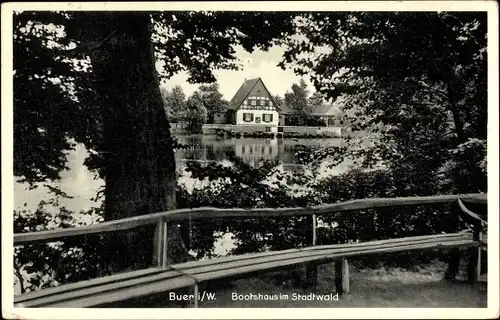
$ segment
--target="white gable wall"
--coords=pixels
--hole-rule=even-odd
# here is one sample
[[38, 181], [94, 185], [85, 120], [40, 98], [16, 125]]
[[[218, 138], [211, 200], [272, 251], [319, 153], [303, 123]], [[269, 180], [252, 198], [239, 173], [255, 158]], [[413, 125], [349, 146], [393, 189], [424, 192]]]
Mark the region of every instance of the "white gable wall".
[[[242, 125], [240, 126], [249, 125], [255, 126], [258, 125], [265, 127], [271, 127], [271, 132], [277, 132], [277, 129], [279, 121], [279, 113], [274, 110], [251, 110], [241, 109], [236, 112], [236, 125]], [[244, 121], [244, 113], [249, 113], [253, 114], [253, 118], [251, 122]], [[272, 122], [263, 122], [264, 114], [272, 114]], [[260, 118], [260, 123], [257, 122], [257, 118]]]

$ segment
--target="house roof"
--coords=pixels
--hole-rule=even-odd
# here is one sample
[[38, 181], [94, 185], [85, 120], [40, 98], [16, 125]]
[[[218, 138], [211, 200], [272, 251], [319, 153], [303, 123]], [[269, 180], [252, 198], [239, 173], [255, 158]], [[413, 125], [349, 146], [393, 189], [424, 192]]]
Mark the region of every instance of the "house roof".
[[[315, 108], [311, 114], [311, 115], [316, 116], [332, 116], [338, 114], [339, 111], [337, 107], [332, 105], [326, 104], [322, 105], [322, 106]], [[291, 114], [293, 113], [291, 109], [286, 105], [281, 105], [283, 106], [279, 106], [280, 111], [278, 112], [281, 114]]]
[[277, 106], [280, 114], [291, 114], [292, 112], [292, 111], [287, 105], [283, 104], [284, 105]]
[[[243, 81], [244, 82], [230, 101], [229, 103], [228, 110], [235, 110], [239, 107], [249, 94], [255, 85], [260, 81], [270, 97], [275, 106], [276, 104], [273, 97], [260, 77], [259, 78], [255, 78]], [[277, 110], [280, 111], [280, 107], [276, 106]]]
[[339, 111], [338, 108], [332, 105], [329, 105], [325, 104], [321, 106], [316, 108], [317, 109], [313, 110], [312, 115], [317, 116], [330, 116], [338, 114]]
[[[245, 80], [238, 90], [229, 103], [228, 110], [236, 110], [242, 103], [246, 98], [256, 84], [261, 80], [264, 87], [268, 92], [274, 103], [274, 99], [267, 89], [261, 78], [260, 78], [256, 78]], [[337, 114], [339, 112], [338, 108], [330, 104], [325, 104], [321, 106], [314, 109], [311, 115], [316, 116], [329, 116]], [[280, 114], [291, 114], [292, 112], [290, 108], [284, 104], [284, 105], [277, 106], [275, 102], [277, 110]]]
[[248, 95], [252, 89], [258, 82], [261, 78], [255, 78], [253, 79], [245, 80], [244, 82], [230, 101], [228, 109], [233, 110], [237, 109]]

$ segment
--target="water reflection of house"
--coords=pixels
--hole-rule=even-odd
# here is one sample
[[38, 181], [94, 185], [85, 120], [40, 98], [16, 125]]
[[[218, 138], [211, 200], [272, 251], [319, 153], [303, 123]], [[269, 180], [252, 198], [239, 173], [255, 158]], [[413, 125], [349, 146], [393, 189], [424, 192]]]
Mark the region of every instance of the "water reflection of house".
[[260, 130], [264, 132], [277, 132], [279, 117], [278, 110], [271, 94], [264, 84], [261, 78], [256, 78], [243, 81], [244, 82], [231, 100], [227, 111], [223, 114], [216, 115], [214, 119], [214, 123], [219, 124], [232, 124], [242, 128], [248, 128], [250, 132]]
[[260, 160], [267, 160], [272, 161], [278, 159], [278, 144], [276, 139], [235, 139], [235, 155], [243, 159], [247, 163], [252, 165], [256, 165]]
[[176, 159], [183, 161], [189, 159], [208, 161], [214, 161], [219, 162], [227, 159], [229, 154], [234, 154], [233, 143], [229, 140], [217, 140], [214, 136], [200, 135], [182, 135], [176, 137], [179, 143], [187, 147], [176, 150], [175, 155]]

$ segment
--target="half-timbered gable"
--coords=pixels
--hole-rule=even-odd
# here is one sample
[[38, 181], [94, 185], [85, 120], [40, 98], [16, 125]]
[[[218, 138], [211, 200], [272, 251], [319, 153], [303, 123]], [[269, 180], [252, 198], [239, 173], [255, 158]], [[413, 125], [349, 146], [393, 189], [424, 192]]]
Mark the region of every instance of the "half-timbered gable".
[[271, 94], [264, 84], [261, 78], [254, 79], [246, 80], [245, 81], [231, 100], [227, 118], [234, 124], [244, 126], [263, 126], [263, 131], [270, 132], [277, 132], [277, 128], [279, 120], [279, 111], [275, 104]]

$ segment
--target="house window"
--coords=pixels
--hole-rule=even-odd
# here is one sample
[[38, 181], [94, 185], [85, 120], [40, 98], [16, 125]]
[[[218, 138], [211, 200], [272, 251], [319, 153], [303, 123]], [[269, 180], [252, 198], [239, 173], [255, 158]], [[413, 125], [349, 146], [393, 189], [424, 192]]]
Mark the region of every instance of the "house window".
[[271, 114], [263, 114], [263, 121], [266, 122], [272, 122], [273, 120], [273, 115]]
[[252, 122], [253, 120], [253, 114], [251, 113], [244, 113], [243, 116], [243, 120], [246, 122]]
[[242, 154], [245, 154], [245, 146], [242, 146]]
[[256, 100], [256, 105], [259, 106], [261, 105], [260, 101], [261, 102], [260, 100]]
[[256, 105], [257, 100], [252, 99], [251, 101], [251, 105], [254, 106]]
[[260, 123], [261, 121], [261, 117], [256, 117], [255, 121], [256, 123]]
[[[271, 132], [271, 127], [266, 127], [266, 132]], [[263, 146], [262, 148], [264, 148]]]

